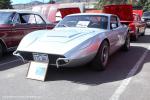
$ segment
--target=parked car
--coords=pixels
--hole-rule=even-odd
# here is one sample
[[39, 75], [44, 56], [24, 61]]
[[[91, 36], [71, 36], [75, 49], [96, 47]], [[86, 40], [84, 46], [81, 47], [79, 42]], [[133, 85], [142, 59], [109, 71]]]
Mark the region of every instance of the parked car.
[[37, 30], [47, 29], [51, 29], [55, 26], [53, 24], [49, 22], [43, 17], [39, 14], [31, 11], [19, 10], [0, 10], [0, 19], [1, 17], [0, 24], [0, 55], [1, 57], [4, 53], [5, 52], [12, 50], [15, 50], [21, 40], [24, 36], [30, 32]]
[[24, 37], [20, 43], [17, 49], [13, 54], [22, 58], [22, 60], [32, 61], [43, 62], [48, 62], [50, 66], [51, 65], [55, 65], [57, 68], [62, 67], [71, 67], [86, 64], [90, 62], [94, 64], [92, 67], [97, 68], [95, 69], [101, 70], [105, 69], [106, 66], [108, 61], [109, 55], [116, 51], [117, 49], [122, 48], [125, 50], [128, 50], [130, 46], [130, 38], [128, 32], [128, 28], [126, 25], [122, 25], [119, 20], [119, 18], [115, 15], [110, 14], [88, 13], [83, 13], [85, 14], [79, 13], [81, 14], [75, 14], [69, 15], [66, 17], [59, 23], [57, 25], [53, 30], [44, 30], [32, 32]]
[[[144, 36], [145, 35], [146, 23], [142, 21], [140, 15], [135, 13], [133, 13], [134, 20], [132, 24], [131, 22], [130, 25], [134, 24], [132, 25], [134, 26], [136, 31], [137, 31], [137, 37], [134, 37], [138, 39], [139, 34], [140, 35]], [[132, 27], [131, 25], [130, 27]], [[133, 31], [133, 33], [134, 33], [134, 32]]]
[[72, 14], [79, 13], [83, 12], [84, 8], [83, 4], [79, 3], [66, 3], [64, 4], [50, 4], [34, 6], [32, 9], [32, 11], [40, 13], [46, 17], [46, 19], [52, 22], [57, 24], [60, 20], [61, 20], [67, 15]]
[[144, 12], [142, 16], [142, 21], [146, 22], [146, 24], [149, 28], [150, 24], [150, 11], [146, 11], [148, 12]]
[[123, 5], [108, 5], [104, 6], [103, 12], [113, 14], [118, 15], [118, 16], [120, 19], [122, 24], [124, 24], [128, 25], [129, 29], [129, 32], [132, 39], [136, 41], [137, 40], [138, 40], [139, 35], [144, 35], [145, 33], [146, 26], [145, 22], [141, 21], [141, 16], [140, 18], [139, 14], [137, 14], [133, 13], [132, 5], [128, 5], [127, 4]]

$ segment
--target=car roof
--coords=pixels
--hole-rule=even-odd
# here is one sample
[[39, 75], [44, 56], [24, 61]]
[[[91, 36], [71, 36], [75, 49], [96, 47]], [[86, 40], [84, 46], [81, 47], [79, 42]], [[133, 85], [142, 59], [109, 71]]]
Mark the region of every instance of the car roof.
[[44, 16], [41, 14], [40, 13], [29, 10], [25, 10], [11, 9], [2, 9], [4, 10], [0, 10], [0, 12], [15, 12], [21, 14], [27, 13], [28, 14], [35, 14], [39, 15], [43, 18], [46, 23], [52, 23], [46, 19], [45, 16]]
[[75, 14], [71, 14], [67, 16], [81, 15], [101, 15], [108, 16], [112, 16], [113, 14], [101, 13], [79, 13]]
[[11, 12], [24, 13], [30, 13], [39, 14], [39, 13], [31, 11], [32, 10], [25, 10], [13, 9], [3, 9], [5, 10], [0, 10], [0, 12]]

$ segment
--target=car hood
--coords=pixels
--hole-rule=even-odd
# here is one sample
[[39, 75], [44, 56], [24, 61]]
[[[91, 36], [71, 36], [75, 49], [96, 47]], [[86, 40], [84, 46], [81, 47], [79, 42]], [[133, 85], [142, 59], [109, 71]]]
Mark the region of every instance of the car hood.
[[[70, 50], [76, 47], [85, 41], [86, 41], [92, 37], [99, 33], [103, 33], [107, 30], [100, 29], [90, 28], [56, 28], [52, 30], [50, 30], [36, 31], [32, 37], [27, 36], [22, 40], [17, 49], [19, 51], [36, 52], [52, 54], [58, 54], [63, 55], [69, 51]], [[43, 35], [40, 35], [41, 34]]]
[[93, 29], [89, 30], [91, 29], [79, 29], [71, 28], [73, 29], [65, 28], [66, 29], [62, 28], [58, 28], [54, 29], [55, 30], [45, 32], [45, 35], [42, 37], [38, 38], [38, 41], [45, 42], [50, 42], [65, 43], [70, 42], [76, 39], [77, 38], [84, 36], [91, 33], [96, 32], [96, 30], [91, 30]]
[[146, 16], [148, 17], [144, 16], [141, 18], [146, 19], [150, 19], [150, 16]]

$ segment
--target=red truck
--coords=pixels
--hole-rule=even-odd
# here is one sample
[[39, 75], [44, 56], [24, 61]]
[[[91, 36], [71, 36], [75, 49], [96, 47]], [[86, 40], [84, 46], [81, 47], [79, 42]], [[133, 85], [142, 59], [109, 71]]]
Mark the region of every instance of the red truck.
[[144, 35], [145, 33], [146, 26], [145, 22], [141, 21], [141, 18], [139, 14], [133, 13], [132, 5], [128, 5], [126, 4], [124, 5], [107, 5], [103, 7], [103, 11], [104, 13], [108, 13], [118, 15], [120, 19], [122, 24], [124, 24], [128, 25], [129, 29], [130, 37], [134, 40], [136, 41], [138, 39], [139, 35]]

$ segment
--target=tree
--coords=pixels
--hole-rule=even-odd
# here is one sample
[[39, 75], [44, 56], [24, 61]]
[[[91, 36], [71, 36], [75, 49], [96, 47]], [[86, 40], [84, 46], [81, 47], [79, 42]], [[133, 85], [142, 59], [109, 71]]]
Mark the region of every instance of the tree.
[[9, 0], [0, 0], [0, 9], [12, 9], [11, 1]]
[[103, 9], [101, 8], [105, 5], [112, 4], [124, 4], [128, 3], [128, 0], [98, 0], [98, 5], [97, 3], [96, 8], [101, 9]]
[[49, 0], [49, 2], [47, 3], [53, 4], [57, 3], [53, 0]]
[[140, 8], [144, 7], [144, 10], [148, 10], [150, 6], [149, 7], [149, 3], [150, 1], [148, 0], [96, 0], [98, 1], [98, 5], [97, 3], [96, 8], [103, 9], [101, 8], [105, 5], [112, 4], [133, 4], [131, 5], [138, 7], [136, 8]]
[[145, 2], [145, 4], [143, 8], [144, 11], [150, 11], [150, 1], [146, 1], [148, 2]]

